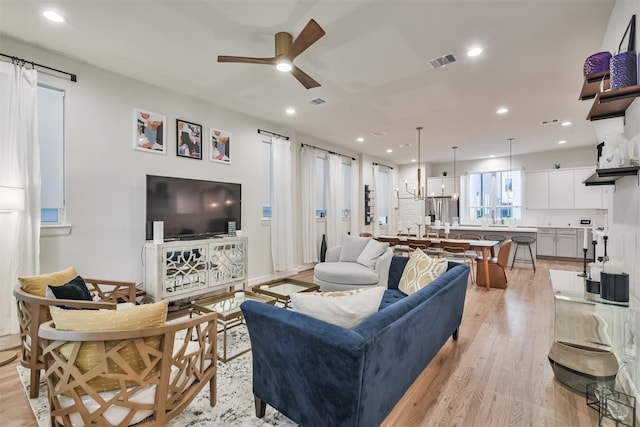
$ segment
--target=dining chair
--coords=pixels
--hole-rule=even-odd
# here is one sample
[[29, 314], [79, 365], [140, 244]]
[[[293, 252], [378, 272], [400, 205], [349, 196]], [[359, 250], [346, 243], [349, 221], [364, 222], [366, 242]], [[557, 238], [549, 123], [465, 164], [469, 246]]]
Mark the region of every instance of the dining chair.
[[408, 238], [407, 240], [407, 244], [411, 251], [413, 251], [418, 248], [424, 251], [425, 251], [429, 248], [430, 244], [431, 243], [427, 240], [417, 239]]
[[448, 241], [443, 242], [443, 256], [448, 259], [455, 262], [459, 262], [461, 261], [469, 265], [471, 272], [470, 276], [472, 285], [476, 283], [474, 263], [477, 258], [477, 254], [473, 251], [470, 251], [470, 243], [465, 242]]
[[[506, 269], [508, 265], [509, 256], [512, 244], [512, 240], [507, 240], [500, 245], [499, 252], [497, 258], [490, 258], [488, 262], [489, 278], [491, 287], [505, 289], [507, 285]], [[484, 264], [481, 259], [477, 259], [477, 285], [482, 287], [486, 286]]]

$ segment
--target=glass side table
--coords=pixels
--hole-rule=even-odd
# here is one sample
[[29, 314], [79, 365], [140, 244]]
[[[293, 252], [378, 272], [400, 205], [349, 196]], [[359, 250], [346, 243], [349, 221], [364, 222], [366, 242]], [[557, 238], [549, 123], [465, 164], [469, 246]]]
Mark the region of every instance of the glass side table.
[[[273, 305], [275, 305], [276, 299], [268, 296], [262, 295], [247, 291], [241, 291], [237, 292], [230, 292], [196, 300], [191, 303], [192, 312], [199, 313], [217, 312], [218, 316], [218, 323], [221, 328], [216, 332], [223, 334], [222, 347], [222, 356], [218, 355], [218, 360], [225, 363], [238, 357], [250, 351], [251, 347], [243, 349], [232, 355], [228, 355], [228, 341], [227, 336], [229, 330], [244, 323], [244, 318], [240, 305], [247, 300], [252, 300]], [[236, 297], [236, 295], [244, 294], [241, 298]]]
[[555, 316], [554, 333], [554, 341], [549, 352], [549, 361], [558, 381], [582, 394], [586, 394], [587, 384], [596, 382], [613, 388], [619, 367], [617, 359], [614, 353], [607, 322], [598, 312], [597, 305], [604, 304], [618, 306], [625, 310], [628, 305], [600, 299], [599, 295], [585, 292], [585, 278], [577, 276], [578, 272], [550, 270], [551, 281], [554, 293]]
[[319, 285], [290, 278], [285, 278], [281, 279], [278, 279], [252, 287], [253, 292], [274, 298], [285, 308], [290, 308], [290, 295], [294, 293], [305, 292], [313, 292], [319, 290]]

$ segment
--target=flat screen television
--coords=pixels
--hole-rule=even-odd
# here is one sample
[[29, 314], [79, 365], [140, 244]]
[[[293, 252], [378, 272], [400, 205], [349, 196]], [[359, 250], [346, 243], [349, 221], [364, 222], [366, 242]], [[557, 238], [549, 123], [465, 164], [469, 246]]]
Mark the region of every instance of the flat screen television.
[[146, 240], [153, 240], [153, 221], [164, 221], [164, 238], [169, 239], [204, 238], [227, 233], [229, 221], [235, 221], [237, 230], [241, 230], [241, 184], [170, 177], [146, 175]]

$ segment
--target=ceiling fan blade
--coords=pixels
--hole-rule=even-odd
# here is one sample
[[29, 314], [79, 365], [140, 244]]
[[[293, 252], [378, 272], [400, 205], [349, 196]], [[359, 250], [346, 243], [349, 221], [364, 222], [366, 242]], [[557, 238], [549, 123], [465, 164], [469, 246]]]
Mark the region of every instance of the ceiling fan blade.
[[271, 65], [275, 64], [276, 57], [265, 58], [241, 57], [237, 56], [218, 56], [218, 62], [242, 63], [247, 63], [262, 64]]
[[315, 20], [311, 19], [293, 42], [286, 56], [289, 60], [293, 61], [293, 59], [305, 50], [319, 39], [325, 35], [325, 31], [319, 26]]
[[297, 80], [304, 85], [306, 89], [309, 89], [322, 86], [316, 81], [300, 69], [299, 67], [293, 66], [291, 73]]

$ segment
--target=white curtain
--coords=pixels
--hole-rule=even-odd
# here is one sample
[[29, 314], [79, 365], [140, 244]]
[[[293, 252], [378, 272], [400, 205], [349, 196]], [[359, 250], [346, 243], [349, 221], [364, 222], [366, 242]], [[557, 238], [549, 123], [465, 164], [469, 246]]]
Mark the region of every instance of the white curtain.
[[16, 187], [25, 189], [25, 211], [0, 213], [0, 338], [18, 332], [18, 322], [12, 290], [19, 276], [39, 274], [40, 202], [40, 176], [39, 149], [37, 131], [37, 72], [20, 66], [0, 62], [0, 186]]
[[293, 234], [293, 219], [292, 188], [291, 184], [293, 176], [291, 160], [290, 141], [274, 137], [272, 141], [272, 155], [271, 159], [272, 181], [272, 209], [271, 232], [271, 247], [274, 271], [284, 271], [292, 269], [294, 265], [293, 247], [294, 243]]
[[380, 235], [380, 230], [379, 219], [381, 215], [380, 207], [378, 202], [379, 192], [379, 165], [375, 164], [373, 166], [373, 186], [372, 184], [373, 192], [373, 208], [374, 216], [372, 220], [372, 233], [375, 237]]
[[359, 170], [357, 160], [351, 160], [351, 189], [350, 198], [351, 202], [350, 223], [350, 230], [352, 235], [357, 236], [359, 235], [360, 223], [360, 201], [359, 192], [360, 188], [359, 179]]
[[343, 186], [342, 171], [342, 155], [330, 153], [328, 156], [329, 164], [329, 170], [327, 198], [327, 217], [326, 221], [327, 227], [327, 247], [330, 248], [341, 244], [343, 232], [342, 227], [343, 192], [342, 191]]
[[389, 212], [387, 234], [392, 235], [396, 235], [398, 231], [397, 228], [397, 216], [398, 210], [396, 209], [398, 206], [398, 202], [395, 189], [397, 186], [397, 173], [390, 169], [386, 175], [389, 201], [388, 200]]
[[303, 264], [318, 262], [318, 251], [316, 222], [314, 200], [314, 185], [316, 158], [315, 148], [303, 145], [301, 152], [301, 205], [302, 227], [302, 246]]

